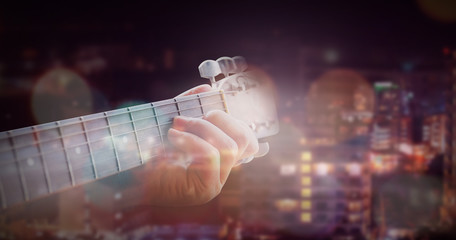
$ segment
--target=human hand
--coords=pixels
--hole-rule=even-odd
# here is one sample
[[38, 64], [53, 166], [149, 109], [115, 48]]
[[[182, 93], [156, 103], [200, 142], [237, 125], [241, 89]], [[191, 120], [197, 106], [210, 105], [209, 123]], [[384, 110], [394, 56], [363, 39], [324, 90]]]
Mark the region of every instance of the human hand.
[[[254, 155], [258, 150], [258, 142], [252, 131], [246, 124], [219, 110], [214, 110], [206, 114], [202, 119], [179, 116], [174, 118], [173, 125], [168, 134], [168, 139], [172, 146], [166, 153], [146, 166], [147, 198], [153, 205], [166, 206], [183, 206], [203, 204], [211, 200], [219, 194], [228, 177], [231, 170], [238, 160]], [[209, 85], [200, 85], [178, 96], [190, 95], [213, 90]]]

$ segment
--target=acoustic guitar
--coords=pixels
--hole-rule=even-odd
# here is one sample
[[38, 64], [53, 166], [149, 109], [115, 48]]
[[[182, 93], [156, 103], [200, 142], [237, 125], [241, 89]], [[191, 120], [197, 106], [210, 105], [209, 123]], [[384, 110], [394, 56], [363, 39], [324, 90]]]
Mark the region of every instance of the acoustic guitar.
[[[200, 118], [206, 113], [215, 109], [222, 110], [247, 123], [260, 141], [260, 150], [257, 156], [267, 154], [268, 146], [264, 139], [277, 133], [279, 131], [272, 84], [262, 71], [248, 70], [245, 60], [241, 57], [223, 57], [216, 60], [205, 60], [199, 67], [200, 75], [211, 80], [213, 90], [199, 94], [181, 97], [68, 119], [8, 131], [0, 132], [0, 207], [4, 210], [13, 206], [42, 197], [140, 166], [156, 158], [161, 149], [165, 149], [167, 134], [174, 117], [179, 115]], [[239, 164], [252, 159], [242, 159]]]

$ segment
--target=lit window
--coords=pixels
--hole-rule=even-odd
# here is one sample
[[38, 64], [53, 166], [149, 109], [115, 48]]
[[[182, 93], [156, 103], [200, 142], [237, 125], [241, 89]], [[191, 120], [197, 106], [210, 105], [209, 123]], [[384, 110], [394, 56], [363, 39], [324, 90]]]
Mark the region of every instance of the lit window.
[[276, 201], [275, 205], [280, 211], [287, 212], [295, 210], [298, 206], [298, 202], [296, 200], [288, 199], [283, 199]]
[[312, 156], [311, 152], [307, 151], [303, 152], [301, 154], [301, 160], [304, 161], [310, 161], [312, 160]]
[[350, 211], [359, 211], [361, 208], [361, 203], [359, 202], [349, 202], [348, 207]]
[[310, 173], [311, 171], [311, 166], [308, 164], [302, 164], [301, 167], [301, 172], [304, 173]]
[[311, 185], [312, 184], [312, 180], [311, 177], [302, 177], [301, 181], [302, 183], [302, 185], [307, 186]]
[[356, 163], [352, 163], [347, 165], [347, 170], [349, 174], [349, 175], [353, 176], [357, 176], [361, 175], [361, 168], [360, 164]]
[[357, 222], [361, 219], [361, 216], [358, 214], [351, 214], [350, 216], [349, 214], [349, 218], [348, 216], [350, 222], [352, 223]]
[[329, 169], [329, 165], [325, 163], [320, 163], [315, 165], [316, 174], [322, 176], [324, 176], [328, 174]]
[[296, 165], [292, 164], [282, 164], [280, 167], [280, 175], [286, 176], [295, 174], [296, 170]]
[[312, 218], [311, 217], [311, 213], [301, 213], [301, 222], [307, 223], [311, 222]]
[[311, 201], [302, 201], [301, 203], [301, 207], [303, 210], [307, 210], [311, 209], [312, 204]]
[[303, 188], [301, 191], [301, 196], [304, 197], [311, 197], [312, 193], [311, 189], [309, 188]]

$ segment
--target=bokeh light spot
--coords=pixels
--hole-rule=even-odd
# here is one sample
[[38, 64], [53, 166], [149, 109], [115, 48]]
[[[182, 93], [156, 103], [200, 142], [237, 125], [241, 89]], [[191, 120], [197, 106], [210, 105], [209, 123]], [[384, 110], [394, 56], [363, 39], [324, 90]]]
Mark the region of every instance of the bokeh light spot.
[[57, 68], [49, 71], [39, 78], [33, 89], [31, 101], [33, 115], [38, 123], [44, 123], [89, 114], [93, 112], [92, 106], [94, 105], [92, 96], [91, 89], [81, 76], [68, 69], [62, 68]]

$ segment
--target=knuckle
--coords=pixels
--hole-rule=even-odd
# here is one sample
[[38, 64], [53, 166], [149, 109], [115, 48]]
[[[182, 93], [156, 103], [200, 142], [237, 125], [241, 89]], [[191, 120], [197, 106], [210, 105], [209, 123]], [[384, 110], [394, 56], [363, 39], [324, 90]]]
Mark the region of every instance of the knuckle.
[[204, 120], [195, 118], [194, 119], [190, 119], [187, 124], [188, 129], [192, 130], [196, 132], [202, 132], [206, 131]]
[[235, 137], [235, 140], [237, 144], [239, 149], [245, 149], [249, 143], [249, 138], [247, 134], [243, 133], [239, 134]]
[[229, 139], [225, 144], [225, 149], [222, 150], [224, 151], [220, 151], [223, 153], [224, 158], [228, 158], [233, 159], [237, 156], [239, 149], [237, 144], [233, 139]]

